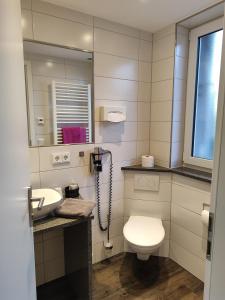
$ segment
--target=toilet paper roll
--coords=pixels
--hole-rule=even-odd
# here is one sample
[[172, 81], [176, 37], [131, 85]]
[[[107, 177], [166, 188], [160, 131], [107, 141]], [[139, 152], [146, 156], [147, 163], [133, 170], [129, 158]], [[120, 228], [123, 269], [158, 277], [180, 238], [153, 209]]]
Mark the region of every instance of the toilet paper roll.
[[202, 210], [201, 217], [202, 223], [206, 226], [208, 226], [209, 218], [209, 211], [207, 210]]
[[143, 155], [142, 158], [142, 167], [147, 167], [149, 168], [154, 167], [154, 157], [149, 155]]

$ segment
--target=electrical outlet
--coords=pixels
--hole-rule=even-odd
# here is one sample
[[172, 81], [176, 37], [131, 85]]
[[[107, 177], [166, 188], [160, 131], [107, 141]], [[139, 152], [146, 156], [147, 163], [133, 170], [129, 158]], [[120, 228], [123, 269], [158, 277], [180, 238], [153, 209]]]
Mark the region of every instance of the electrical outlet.
[[62, 152], [62, 163], [69, 163], [70, 161], [70, 152]]
[[55, 165], [62, 164], [62, 153], [58, 153], [60, 152], [56, 153], [52, 153], [52, 164]]

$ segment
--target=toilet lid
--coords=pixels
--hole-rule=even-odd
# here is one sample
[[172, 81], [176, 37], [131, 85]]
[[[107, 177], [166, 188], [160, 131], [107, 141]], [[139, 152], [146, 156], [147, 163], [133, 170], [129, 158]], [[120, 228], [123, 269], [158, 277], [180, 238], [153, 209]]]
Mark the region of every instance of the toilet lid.
[[159, 244], [163, 241], [165, 234], [165, 232], [161, 219], [154, 218], [150, 217], [138, 216], [131, 216], [128, 221], [125, 225], [123, 231], [124, 235], [128, 242], [129, 242], [136, 245], [143, 246], [153, 246]]

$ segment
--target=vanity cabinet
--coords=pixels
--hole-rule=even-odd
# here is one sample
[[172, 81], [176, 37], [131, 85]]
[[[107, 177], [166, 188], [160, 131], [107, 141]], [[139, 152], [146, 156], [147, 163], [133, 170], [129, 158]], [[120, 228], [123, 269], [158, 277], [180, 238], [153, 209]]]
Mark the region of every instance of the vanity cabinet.
[[63, 228], [64, 236], [64, 252], [65, 276], [46, 283], [37, 287], [37, 299], [40, 300], [76, 300], [74, 299], [87, 300], [92, 299], [92, 256], [91, 220], [91, 217], [79, 219], [74, 219], [58, 218], [54, 217], [45, 220], [34, 222], [34, 233], [56, 230], [56, 229]]

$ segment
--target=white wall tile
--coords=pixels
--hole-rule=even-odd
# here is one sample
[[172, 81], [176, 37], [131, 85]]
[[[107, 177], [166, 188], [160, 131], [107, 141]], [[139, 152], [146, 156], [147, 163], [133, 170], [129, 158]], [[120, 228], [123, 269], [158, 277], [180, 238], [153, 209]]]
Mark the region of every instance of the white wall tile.
[[95, 139], [96, 143], [114, 143], [126, 141], [136, 141], [137, 139], [137, 122], [130, 122], [116, 123], [100, 122], [96, 122], [95, 125]]
[[186, 87], [187, 83], [186, 80], [175, 78], [174, 79], [174, 101], [186, 101]]
[[205, 261], [201, 259], [187, 251], [183, 248], [179, 246], [175, 243], [173, 241], [170, 246], [170, 257], [176, 262], [184, 268], [190, 272], [195, 276], [201, 280], [204, 281], [204, 273], [205, 265]]
[[33, 39], [32, 21], [32, 15], [31, 11], [30, 11], [26, 9], [22, 9], [21, 11], [21, 15], [22, 19], [21, 18], [22, 30], [23, 38], [26, 39]]
[[153, 155], [157, 161], [169, 162], [170, 156], [170, 143], [166, 142], [152, 141], [151, 139], [150, 144], [150, 151], [151, 155]]
[[165, 80], [172, 79], [173, 78], [174, 64], [174, 58], [168, 58], [170, 59], [166, 59], [155, 62], [152, 63], [152, 82], [156, 82]]
[[94, 184], [94, 179], [90, 174], [88, 165], [84, 167], [70, 168], [64, 169], [47, 171], [43, 172], [40, 172], [41, 184], [42, 187], [57, 187], [59, 186], [64, 187], [66, 186], [72, 182], [78, 183], [80, 187], [93, 186]]
[[210, 193], [211, 193], [211, 184], [205, 182], [190, 178], [182, 176], [175, 174], [173, 174], [172, 179], [173, 179], [173, 183], [176, 184], [186, 187], [188, 186], [188, 188], [193, 189], [199, 191]]
[[33, 172], [39, 172], [39, 149], [37, 148], [29, 148], [30, 164], [29, 162], [30, 166], [30, 171]]
[[186, 80], [187, 76], [187, 59], [185, 59], [181, 57], [176, 56], [175, 63], [175, 67], [174, 74], [175, 78]]
[[186, 35], [182, 35], [184, 34], [177, 33], [176, 47], [175, 52], [176, 56], [180, 56], [181, 57], [186, 58], [188, 57], [189, 47], [189, 38], [188, 34]]
[[175, 184], [173, 184], [172, 192], [172, 196], [173, 202], [174, 203], [182, 207], [200, 215], [202, 211], [203, 207], [203, 203], [210, 204], [210, 193], [203, 191], [195, 189], [193, 189], [189, 186], [187, 185], [186, 187], [181, 185]]
[[30, 183], [33, 189], [41, 188], [40, 187], [40, 174], [39, 172], [37, 173], [31, 173], [30, 178]]
[[138, 101], [140, 101], [149, 102], [151, 99], [151, 83], [141, 82], [139, 82], [138, 85]]
[[142, 40], [140, 40], [139, 57], [140, 60], [142, 61], [151, 62], [152, 60], [152, 44], [153, 43]]
[[137, 38], [139, 38], [140, 34], [139, 30], [128, 26], [113, 22], [111, 22], [111, 21], [96, 17], [94, 17], [94, 27], [99, 28], [101, 28], [105, 30], [111, 31], [122, 34]]
[[174, 56], [175, 46], [175, 34], [173, 34], [160, 39], [154, 41], [153, 46], [153, 61], [156, 61], [172, 57]]
[[47, 61], [37, 61], [33, 60], [31, 63], [32, 71], [32, 75], [50, 77], [61, 78], [65, 78], [65, 68], [64, 64], [54, 63], [53, 63], [49, 66], [47, 63]]
[[[146, 102], [138, 102], [138, 121], [145, 122], [149, 122], [150, 120], [150, 103]], [[148, 125], [149, 127], [149, 124]]]
[[170, 142], [171, 132], [171, 123], [169, 122], [151, 122], [150, 129], [150, 136], [151, 140], [166, 142]]
[[153, 34], [153, 40], [155, 41], [159, 39], [163, 38], [169, 35], [175, 34], [176, 30], [176, 24], [172, 24]]
[[[93, 29], [91, 26], [80, 24], [82, 23], [77, 23], [54, 17], [38, 13], [33, 13], [34, 37], [35, 40], [66, 46], [82, 49], [91, 50], [93, 49]], [[45, 29], [48, 28], [48, 30]]]
[[81, 23], [92, 26], [93, 24], [93, 17], [87, 14], [82, 13], [74, 10], [68, 9], [62, 6], [60, 6], [54, 5], [45, 1], [36, 0], [32, 0], [32, 9], [33, 11], [41, 13], [46, 14], [60, 18], [76, 22]]
[[94, 49], [96, 52], [100, 52], [114, 55], [118, 56], [122, 56], [128, 58], [135, 59], [137, 60], [138, 58], [139, 40], [131, 37], [113, 32], [110, 32], [102, 29], [96, 28], [94, 30]]
[[156, 101], [168, 101], [168, 100], [172, 101], [173, 95], [173, 80], [166, 80], [164, 81], [152, 83], [152, 93], [151, 100], [155, 102]]
[[179, 142], [183, 142], [184, 138], [184, 124], [181, 122], [173, 122], [172, 127], [172, 140], [174, 143]]
[[125, 215], [127, 216], [134, 215], [149, 216], [157, 218], [161, 218], [163, 220], [170, 220], [170, 204], [169, 202], [149, 201], [139, 200], [125, 199]]
[[92, 64], [90, 63], [85, 63], [70, 61], [66, 61], [65, 64], [65, 71], [66, 79], [69, 79], [81, 81], [89, 83], [93, 82], [92, 81]]
[[111, 78], [99, 77], [98, 78], [96, 75], [94, 85], [95, 83], [95, 98], [101, 100], [99, 99], [116, 100], [122, 100], [137, 101], [138, 89], [138, 83], [135, 81], [116, 79]]
[[149, 145], [150, 147], [149, 141], [137, 141], [137, 159], [140, 160], [142, 155], [146, 155], [149, 154]]
[[139, 62], [139, 75], [138, 77], [139, 81], [147, 82], [151, 82], [151, 63], [140, 61]]
[[99, 53], [95, 53], [94, 70], [95, 76], [99, 76], [124, 79], [137, 80], [138, 78], [138, 62], [134, 60], [115, 56]]
[[138, 122], [137, 125], [137, 139], [138, 141], [145, 140], [149, 140], [149, 134], [150, 130], [149, 127], [149, 123], [147, 122]]
[[152, 102], [151, 105], [151, 120], [152, 122], [161, 121], [166, 122], [170, 122], [172, 117], [172, 101], [163, 101], [159, 102]]
[[171, 237], [172, 243], [174, 242], [181, 247], [185, 249], [192, 254], [196, 256], [197, 256], [203, 260], [206, 258], [206, 253], [207, 243], [206, 239], [203, 239], [189, 231], [175, 224], [171, 223]]
[[207, 230], [206, 226], [202, 224], [201, 216], [177, 205], [172, 203], [171, 214], [171, 218], [173, 222], [174, 223], [181, 226], [182, 227], [200, 237], [207, 238]]

